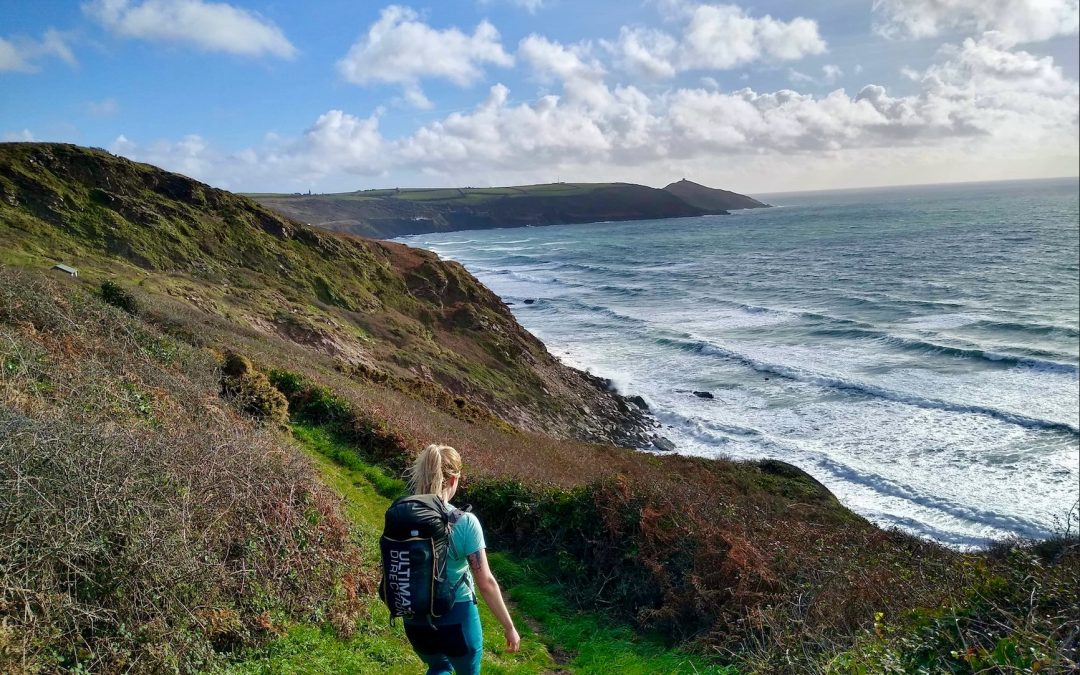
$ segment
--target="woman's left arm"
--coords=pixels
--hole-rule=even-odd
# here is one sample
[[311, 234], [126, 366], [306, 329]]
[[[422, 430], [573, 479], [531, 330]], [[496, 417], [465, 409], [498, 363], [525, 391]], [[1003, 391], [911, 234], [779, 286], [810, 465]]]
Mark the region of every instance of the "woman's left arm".
[[520, 644], [520, 638], [504, 602], [499, 585], [489, 567], [485, 549], [481, 548], [467, 557], [477, 588], [488, 606], [502, 625], [504, 629], [508, 651], [513, 652], [518, 651]]

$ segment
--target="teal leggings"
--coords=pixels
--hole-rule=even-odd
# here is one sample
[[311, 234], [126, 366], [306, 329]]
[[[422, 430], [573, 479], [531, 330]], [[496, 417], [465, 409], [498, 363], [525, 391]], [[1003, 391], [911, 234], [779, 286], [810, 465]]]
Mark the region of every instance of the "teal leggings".
[[433, 620], [434, 626], [423, 623], [404, 623], [405, 632], [417, 656], [428, 666], [427, 675], [476, 675], [480, 673], [483, 642], [482, 629], [476, 602], [459, 600], [448, 614]]

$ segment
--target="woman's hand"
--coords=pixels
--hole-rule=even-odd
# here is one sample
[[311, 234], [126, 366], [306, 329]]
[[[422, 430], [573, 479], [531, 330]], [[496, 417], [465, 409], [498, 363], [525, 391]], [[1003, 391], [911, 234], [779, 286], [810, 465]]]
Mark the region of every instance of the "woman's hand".
[[507, 652], [514, 653], [520, 649], [520, 637], [515, 627], [511, 627], [508, 631], [505, 632], [507, 648]]

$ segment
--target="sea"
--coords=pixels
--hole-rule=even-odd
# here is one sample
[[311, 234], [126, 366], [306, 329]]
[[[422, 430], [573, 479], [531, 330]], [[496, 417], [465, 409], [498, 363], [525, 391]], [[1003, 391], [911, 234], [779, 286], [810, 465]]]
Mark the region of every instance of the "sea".
[[711, 457], [776, 458], [801, 467], [827, 486], [844, 504], [872, 521], [963, 549], [1012, 536], [1039, 538], [1077, 528], [1080, 468], [1080, 190], [1077, 178], [761, 195], [774, 208], [736, 211], [723, 216], [455, 232], [404, 237], [399, 240], [459, 262], [507, 302], [517, 319], [565, 363], [611, 379], [622, 394], [643, 396], [679, 453]]

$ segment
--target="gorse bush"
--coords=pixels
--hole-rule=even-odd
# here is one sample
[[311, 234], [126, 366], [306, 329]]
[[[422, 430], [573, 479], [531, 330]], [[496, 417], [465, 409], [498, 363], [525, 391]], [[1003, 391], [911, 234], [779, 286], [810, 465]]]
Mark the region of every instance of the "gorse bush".
[[138, 303], [134, 296], [128, 291], [112, 280], [107, 280], [101, 283], [99, 291], [102, 300], [109, 304], [119, 308], [133, 315], [138, 313], [139, 309]]
[[285, 396], [273, 386], [267, 376], [256, 370], [250, 361], [242, 355], [231, 351], [226, 354], [222, 367], [221, 390], [223, 395], [234, 400], [237, 406], [260, 421], [282, 427], [288, 420], [288, 402]]
[[872, 627], [853, 649], [839, 654], [828, 663], [830, 673], [903, 673], [1076, 672], [1080, 662], [1080, 541], [1074, 533], [1057, 540], [1056, 555], [1042, 556], [1039, 543], [1011, 543], [1003, 556], [970, 556], [964, 563], [971, 573], [971, 582], [955, 597], [937, 607], [916, 609], [893, 618], [879, 612]]
[[566, 583], [569, 593], [582, 607], [605, 605], [633, 617], [639, 609], [655, 607], [663, 601], [663, 591], [650, 577], [647, 561], [637, 554], [641, 549], [638, 524], [643, 503], [639, 497], [625, 493], [616, 479], [573, 488], [531, 488], [512, 480], [468, 479], [458, 500], [472, 504], [481, 515], [485, 527], [497, 544], [527, 556], [546, 560]]
[[286, 370], [278, 369], [273, 369], [268, 374], [268, 379], [273, 386], [288, 398], [294, 396], [302, 390], [310, 386], [308, 380], [301, 374]]
[[318, 617], [347, 629], [362, 606], [358, 590], [371, 586], [359, 573], [358, 551], [335, 498], [313, 478], [310, 465], [269, 428], [255, 424], [215, 397], [217, 364], [208, 353], [173, 345], [137, 319], [108, 310], [99, 300], [48, 280], [0, 269], [0, 672], [192, 672], [211, 665], [222, 652], [267, 638], [282, 619]]

